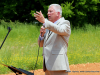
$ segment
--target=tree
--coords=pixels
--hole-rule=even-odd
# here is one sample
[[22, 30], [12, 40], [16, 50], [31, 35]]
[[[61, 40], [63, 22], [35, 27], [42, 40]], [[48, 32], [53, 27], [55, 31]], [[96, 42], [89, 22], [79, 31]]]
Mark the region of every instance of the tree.
[[66, 19], [70, 20], [70, 21], [73, 26], [74, 27], [78, 26], [80, 27], [84, 26], [85, 23], [95, 24], [99, 23], [100, 18], [98, 17], [100, 12], [100, 5], [99, 0], [66, 0], [68, 1], [62, 0], [0, 0], [0, 17], [1, 21], [2, 19], [6, 21], [10, 21], [10, 20], [14, 22], [15, 21], [17, 20], [21, 22], [31, 22], [36, 19], [31, 15], [35, 12], [38, 11], [40, 11], [41, 10], [45, 17], [47, 17], [47, 13], [48, 7], [50, 4], [56, 3], [61, 5], [62, 6], [63, 14], [63, 15], [65, 18]]

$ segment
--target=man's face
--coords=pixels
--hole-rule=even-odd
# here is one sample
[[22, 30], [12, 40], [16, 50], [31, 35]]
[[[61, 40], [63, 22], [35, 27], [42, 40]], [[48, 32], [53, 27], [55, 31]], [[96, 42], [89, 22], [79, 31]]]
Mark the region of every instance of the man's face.
[[53, 24], [56, 20], [58, 15], [56, 11], [54, 10], [54, 6], [51, 6], [48, 10], [48, 14], [47, 12], [49, 21], [53, 22]]

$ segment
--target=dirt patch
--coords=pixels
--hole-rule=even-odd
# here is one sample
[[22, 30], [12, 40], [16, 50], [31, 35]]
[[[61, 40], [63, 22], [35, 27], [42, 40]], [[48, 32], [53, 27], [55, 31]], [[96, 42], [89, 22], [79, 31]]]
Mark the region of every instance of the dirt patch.
[[[86, 64], [80, 64], [74, 65], [70, 65], [70, 67], [71, 73], [70, 71], [68, 75], [100, 75], [100, 63], [88, 63]], [[45, 74], [42, 69], [37, 69], [39, 70], [35, 70], [34, 75], [45, 75]], [[17, 75], [13, 73], [9, 73], [11, 74], [0, 74], [1, 75]], [[29, 71], [32, 72], [34, 71]]]

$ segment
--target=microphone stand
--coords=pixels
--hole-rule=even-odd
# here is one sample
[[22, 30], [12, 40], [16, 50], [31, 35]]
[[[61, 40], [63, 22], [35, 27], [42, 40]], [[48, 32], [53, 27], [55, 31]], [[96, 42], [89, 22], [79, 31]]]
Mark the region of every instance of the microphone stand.
[[[5, 66], [9, 68], [11, 70], [17, 75], [25, 74], [28, 75], [34, 75], [34, 73], [29, 72], [20, 68], [17, 68], [12, 66], [8, 66], [0, 63], [0, 64]], [[8, 29], [8, 32], [5, 38], [0, 47], [0, 49], [1, 49], [8, 35], [11, 30], [11, 28], [10, 27], [6, 28]]]
[[10, 27], [6, 28], [8, 29], [8, 32], [5, 38], [0, 47], [0, 49], [1, 49], [8, 35], [11, 30], [11, 28]]

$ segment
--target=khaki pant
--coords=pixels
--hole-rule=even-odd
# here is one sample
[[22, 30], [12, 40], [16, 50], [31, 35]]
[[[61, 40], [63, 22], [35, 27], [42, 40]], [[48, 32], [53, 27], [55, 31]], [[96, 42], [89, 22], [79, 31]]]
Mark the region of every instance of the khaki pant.
[[68, 72], [64, 71], [48, 71], [46, 68], [45, 75], [68, 75]]

